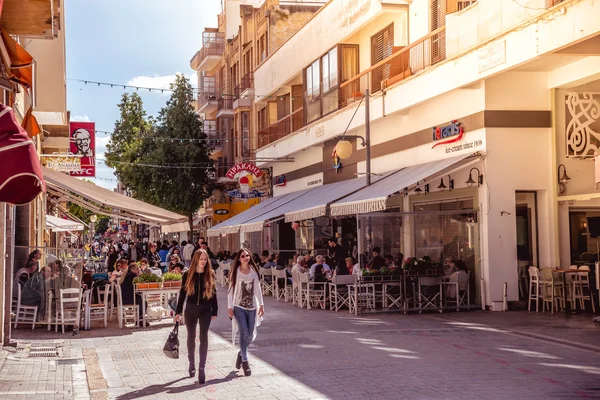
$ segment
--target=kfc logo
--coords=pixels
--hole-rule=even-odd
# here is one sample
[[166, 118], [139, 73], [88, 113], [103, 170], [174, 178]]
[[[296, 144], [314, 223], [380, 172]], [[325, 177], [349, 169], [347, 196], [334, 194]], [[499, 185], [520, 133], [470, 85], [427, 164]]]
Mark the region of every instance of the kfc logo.
[[70, 153], [81, 156], [81, 170], [77, 172], [71, 172], [71, 176], [94, 177], [95, 175], [95, 123], [91, 122], [71, 122], [70, 127]]

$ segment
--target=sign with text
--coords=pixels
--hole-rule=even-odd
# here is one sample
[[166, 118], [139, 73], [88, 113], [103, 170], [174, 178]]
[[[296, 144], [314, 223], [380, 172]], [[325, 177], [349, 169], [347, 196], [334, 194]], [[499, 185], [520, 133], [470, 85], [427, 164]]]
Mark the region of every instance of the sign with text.
[[246, 199], [264, 197], [264, 192], [257, 190], [258, 184], [257, 180], [265, 174], [260, 168], [253, 164], [249, 163], [240, 163], [229, 169], [226, 175], [229, 179], [238, 181], [238, 188], [227, 192], [227, 195], [234, 198]]
[[47, 167], [56, 171], [65, 172], [79, 172], [81, 169], [81, 158], [73, 156], [55, 155], [43, 155], [43, 164]]
[[69, 175], [80, 177], [95, 177], [95, 122], [70, 122], [70, 153], [80, 156], [81, 167], [79, 171], [71, 171]]
[[437, 142], [432, 147], [432, 149], [438, 146], [444, 145], [460, 141], [464, 136], [465, 133], [462, 124], [456, 120], [453, 120], [450, 125], [439, 127], [434, 127], [432, 130], [432, 136], [433, 141]]

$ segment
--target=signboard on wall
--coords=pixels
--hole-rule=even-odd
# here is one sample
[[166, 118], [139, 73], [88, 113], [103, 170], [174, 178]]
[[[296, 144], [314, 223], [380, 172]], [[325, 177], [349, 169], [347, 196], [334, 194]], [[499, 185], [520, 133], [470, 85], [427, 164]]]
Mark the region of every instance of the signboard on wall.
[[57, 155], [44, 155], [42, 158], [42, 164], [47, 167], [56, 171], [65, 172], [77, 172], [81, 170], [81, 158], [75, 156]]
[[214, 204], [213, 205], [213, 219], [214, 223], [220, 223], [232, 217], [231, 216], [230, 204], [226, 203], [216, 203]]
[[261, 198], [266, 194], [262, 191], [258, 190], [258, 188], [262, 183], [263, 171], [255, 165], [250, 163], [240, 163], [229, 169], [226, 174], [227, 178], [238, 181], [238, 188], [228, 191], [227, 195], [234, 198], [244, 199]]
[[87, 177], [95, 177], [95, 122], [70, 122], [70, 153], [80, 156], [81, 168], [79, 171], [71, 171], [70, 176]]

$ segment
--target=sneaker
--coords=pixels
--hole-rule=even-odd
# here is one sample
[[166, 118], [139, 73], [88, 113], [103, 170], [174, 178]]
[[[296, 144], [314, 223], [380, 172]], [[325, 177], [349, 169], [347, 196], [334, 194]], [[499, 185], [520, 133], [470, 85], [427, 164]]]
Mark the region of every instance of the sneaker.
[[242, 364], [242, 357], [241, 352], [238, 352], [237, 358], [235, 366], [238, 371], [241, 368]]
[[246, 376], [251, 376], [251, 370], [248, 362], [246, 361], [247, 362], [242, 362], [242, 365], [245, 377]]

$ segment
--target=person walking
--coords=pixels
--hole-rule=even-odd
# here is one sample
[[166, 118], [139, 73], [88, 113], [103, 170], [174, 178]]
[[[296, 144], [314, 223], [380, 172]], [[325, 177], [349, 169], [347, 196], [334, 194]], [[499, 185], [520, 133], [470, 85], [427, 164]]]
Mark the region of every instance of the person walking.
[[232, 322], [232, 342], [235, 346], [235, 339], [238, 328], [240, 333], [240, 350], [238, 353], [236, 363], [236, 370], [243, 366], [244, 376], [251, 376], [251, 371], [248, 360], [248, 346], [256, 338], [256, 328], [259, 325], [264, 314], [264, 306], [262, 292], [259, 279], [259, 270], [247, 249], [241, 248], [237, 254], [233, 262], [233, 266], [228, 293], [228, 314]]
[[215, 275], [211, 267], [207, 251], [201, 250], [194, 254], [189, 271], [185, 272], [182, 278], [182, 286], [177, 304], [175, 320], [179, 323], [185, 300], [186, 304], [185, 321], [187, 332], [187, 345], [189, 365], [189, 378], [195, 377], [195, 351], [196, 329], [199, 323], [200, 327], [199, 337], [200, 341], [199, 351], [198, 384], [204, 384], [206, 378], [204, 369], [206, 364], [208, 349], [208, 333], [211, 321], [217, 317], [218, 311], [218, 305], [216, 292]]

